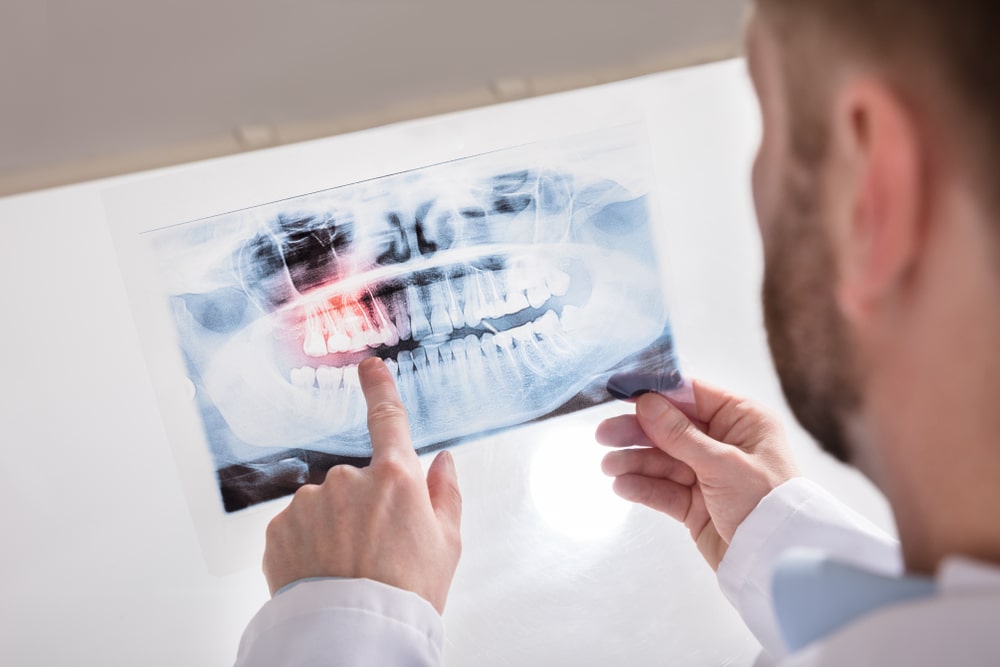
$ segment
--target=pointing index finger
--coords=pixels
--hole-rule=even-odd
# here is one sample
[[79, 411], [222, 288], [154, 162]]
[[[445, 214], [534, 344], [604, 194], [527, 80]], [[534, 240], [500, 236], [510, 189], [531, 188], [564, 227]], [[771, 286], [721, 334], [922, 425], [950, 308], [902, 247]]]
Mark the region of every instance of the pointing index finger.
[[379, 461], [398, 457], [402, 460], [412, 459], [415, 463], [417, 457], [412, 445], [407, 415], [398, 393], [394, 380], [384, 362], [376, 357], [363, 360], [358, 368], [360, 382], [367, 404], [368, 426], [373, 448], [372, 463], [376, 465]]

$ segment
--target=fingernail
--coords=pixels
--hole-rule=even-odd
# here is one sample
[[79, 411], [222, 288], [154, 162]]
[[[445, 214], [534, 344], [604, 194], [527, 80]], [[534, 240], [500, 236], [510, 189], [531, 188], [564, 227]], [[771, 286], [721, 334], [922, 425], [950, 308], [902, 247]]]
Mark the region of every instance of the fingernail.
[[669, 405], [666, 399], [658, 395], [649, 394], [640, 398], [637, 407], [637, 413], [642, 417], [650, 421], [656, 421], [666, 415], [669, 409]]

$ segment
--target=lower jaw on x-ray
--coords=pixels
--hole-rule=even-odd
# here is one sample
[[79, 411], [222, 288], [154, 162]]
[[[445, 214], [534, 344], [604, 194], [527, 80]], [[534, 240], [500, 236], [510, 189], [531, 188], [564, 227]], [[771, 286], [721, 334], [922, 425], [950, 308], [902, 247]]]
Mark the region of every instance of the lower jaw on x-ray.
[[610, 400], [604, 385], [613, 373], [639, 367], [676, 368], [661, 279], [652, 248], [647, 191], [599, 175], [600, 151], [589, 170], [572, 163], [537, 168], [537, 151], [522, 170], [505, 169], [518, 154], [501, 152], [379, 179], [161, 230], [154, 239], [184, 358], [217, 471], [224, 507], [230, 512], [289, 493], [305, 483], [321, 481], [328, 467], [343, 463], [364, 464], [372, 452], [357, 367], [364, 358], [377, 356], [387, 361], [409, 415], [414, 447], [421, 453], [532, 420], [585, 408]]

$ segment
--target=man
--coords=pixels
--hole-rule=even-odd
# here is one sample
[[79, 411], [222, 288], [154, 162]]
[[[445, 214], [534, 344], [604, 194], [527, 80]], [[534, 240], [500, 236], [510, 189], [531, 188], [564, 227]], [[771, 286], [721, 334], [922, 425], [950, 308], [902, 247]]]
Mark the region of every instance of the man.
[[[771, 348], [786, 396], [798, 419], [828, 451], [860, 468], [884, 491], [894, 511], [901, 541], [892, 541], [797, 474], [779, 425], [759, 407], [696, 381], [696, 413], [687, 415], [656, 394], [639, 398], [635, 415], [606, 421], [597, 439], [614, 448], [603, 463], [619, 494], [683, 520], [725, 591], [773, 659], [787, 665], [996, 664], [1000, 661], [1000, 441], [1000, 411], [992, 406], [1000, 392], [1000, 188], [992, 181], [1000, 153], [1000, 60], [992, 54], [993, 29], [1000, 24], [1000, 8], [984, 0], [758, 0], [747, 31], [749, 65], [762, 107], [764, 133], [753, 182], [766, 259], [764, 303]], [[324, 486], [303, 488], [270, 526], [263, 568], [275, 596], [252, 622], [240, 647], [240, 664], [322, 664], [322, 656], [336, 655], [338, 664], [436, 664], [443, 635], [439, 618], [459, 553], [460, 498], [450, 457], [442, 453], [423, 480], [391, 379], [379, 361], [369, 361], [360, 368], [376, 455], [369, 470], [333, 469]]]

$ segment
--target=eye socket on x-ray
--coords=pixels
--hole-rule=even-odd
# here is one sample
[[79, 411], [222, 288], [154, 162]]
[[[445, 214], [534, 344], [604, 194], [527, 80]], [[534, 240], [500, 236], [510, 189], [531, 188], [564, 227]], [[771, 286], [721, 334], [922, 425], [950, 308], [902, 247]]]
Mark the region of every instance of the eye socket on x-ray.
[[672, 341], [651, 234], [648, 183], [630, 146], [597, 142], [597, 148], [561, 156], [559, 147], [515, 149], [417, 170], [155, 231], [154, 244], [166, 283], [180, 286], [170, 296], [179, 341], [217, 471], [224, 506], [229, 512], [292, 492], [298, 484], [321, 481], [326, 469], [340, 463], [363, 464], [371, 452], [356, 365], [369, 356], [382, 357], [392, 371], [409, 414], [415, 448], [426, 452], [467, 438], [611, 400], [604, 383], [615, 373], [638, 368], [675, 368]]

